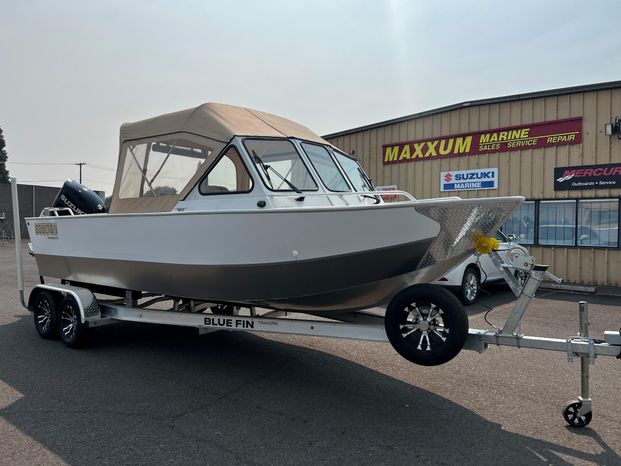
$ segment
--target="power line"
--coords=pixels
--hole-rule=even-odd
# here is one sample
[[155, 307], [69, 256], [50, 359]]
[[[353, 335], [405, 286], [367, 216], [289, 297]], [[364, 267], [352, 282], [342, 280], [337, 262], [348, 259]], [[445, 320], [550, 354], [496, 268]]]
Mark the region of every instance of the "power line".
[[48, 166], [68, 166], [75, 165], [79, 166], [79, 171], [80, 181], [81, 183], [82, 171], [82, 166], [87, 165], [92, 168], [110, 172], [114, 173], [116, 170], [111, 168], [105, 167], [84, 162], [73, 163], [53, 162], [17, 162], [7, 161], [7, 163], [22, 165], [37, 166], [35, 165]]
[[63, 166], [72, 165], [76, 165], [73, 163], [65, 163], [37, 162], [19, 162], [7, 161], [6, 163], [10, 164], [29, 165], [65, 165]]
[[114, 186], [114, 183], [110, 182], [103, 181], [99, 180], [93, 180], [85, 178], [84, 181], [91, 183], [99, 184], [103, 184], [111, 186]]
[[51, 182], [63, 182], [67, 180], [65, 179], [61, 179], [59, 180], [18, 180], [20, 184], [21, 183], [32, 183]]
[[111, 168], [95, 165], [89, 163], [88, 166], [92, 168], [94, 168], [111, 172], [116, 172], [116, 170]]

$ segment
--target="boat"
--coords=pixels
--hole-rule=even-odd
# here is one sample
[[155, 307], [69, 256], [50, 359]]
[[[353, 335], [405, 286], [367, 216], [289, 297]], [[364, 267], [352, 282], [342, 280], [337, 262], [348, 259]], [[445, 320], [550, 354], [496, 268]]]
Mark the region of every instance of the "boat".
[[521, 196], [468, 199], [453, 197], [420, 200], [403, 191], [378, 192], [357, 160], [298, 123], [265, 112], [223, 104], [208, 103], [189, 109], [122, 125], [116, 178], [108, 212], [91, 190], [75, 182], [65, 183], [54, 205], [26, 222], [40, 275], [101, 292], [132, 291], [184, 299], [255, 306], [317, 314], [365, 309], [385, 305], [402, 289], [436, 280], [474, 251], [476, 241], [493, 233], [524, 200]]

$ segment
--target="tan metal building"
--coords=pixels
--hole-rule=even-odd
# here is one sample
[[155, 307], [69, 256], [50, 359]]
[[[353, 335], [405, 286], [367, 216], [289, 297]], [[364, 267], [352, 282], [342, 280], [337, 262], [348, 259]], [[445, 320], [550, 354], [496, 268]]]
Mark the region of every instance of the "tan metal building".
[[515, 235], [519, 242], [527, 246], [539, 261], [549, 264], [553, 273], [572, 283], [615, 286], [621, 286], [621, 250], [619, 246], [619, 216], [621, 189], [621, 139], [619, 119], [621, 115], [621, 81], [617, 81], [466, 102], [326, 135], [325, 139], [343, 150], [356, 156], [378, 186], [389, 186], [408, 191], [418, 198], [446, 196], [477, 197], [523, 195], [528, 200], [503, 228], [505, 233]]

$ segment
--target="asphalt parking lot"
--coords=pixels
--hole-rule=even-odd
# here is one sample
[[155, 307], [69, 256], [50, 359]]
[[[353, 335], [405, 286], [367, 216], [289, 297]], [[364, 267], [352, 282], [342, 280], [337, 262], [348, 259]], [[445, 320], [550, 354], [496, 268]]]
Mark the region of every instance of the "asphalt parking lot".
[[[30, 314], [18, 303], [13, 243], [0, 242], [0, 455], [0, 464], [488, 464], [621, 464], [621, 361], [600, 357], [590, 373], [595, 415], [589, 427], [579, 430], [568, 428], [560, 415], [564, 405], [580, 393], [579, 362], [568, 363], [565, 354], [523, 349], [491, 348], [483, 354], [465, 351], [446, 365], [430, 368], [415, 366], [399, 357], [388, 344], [304, 337], [217, 332], [199, 337], [187, 329], [131, 324], [121, 324], [97, 329], [92, 345], [82, 350], [70, 350], [57, 341], [44, 341], [36, 335]], [[588, 299], [593, 336], [621, 327], [621, 298], [542, 291], [528, 312], [523, 330], [528, 334], [563, 338], [577, 333], [577, 300]], [[512, 296], [506, 288], [495, 286], [481, 302], [496, 309], [489, 318], [499, 324], [510, 309]], [[24, 255], [27, 291], [38, 281], [34, 259]], [[471, 327], [485, 328], [483, 305], [469, 307]]]

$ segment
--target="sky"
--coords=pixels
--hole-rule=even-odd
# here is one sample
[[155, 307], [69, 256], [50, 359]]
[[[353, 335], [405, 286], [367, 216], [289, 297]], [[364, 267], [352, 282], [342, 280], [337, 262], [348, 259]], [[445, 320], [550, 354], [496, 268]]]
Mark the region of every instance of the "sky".
[[0, 123], [7, 145], [9, 173], [23, 183], [60, 186], [66, 178], [78, 179], [78, 162], [83, 162], [83, 183], [91, 188], [111, 193], [118, 155], [118, 132], [121, 124], [196, 106], [205, 102], [218, 102], [254, 108], [292, 119], [322, 135], [464, 101], [621, 79], [621, 45], [615, 0], [586, 1], [418, 1], [396, 0], [182, 1], [28, 1], [0, 0]]

